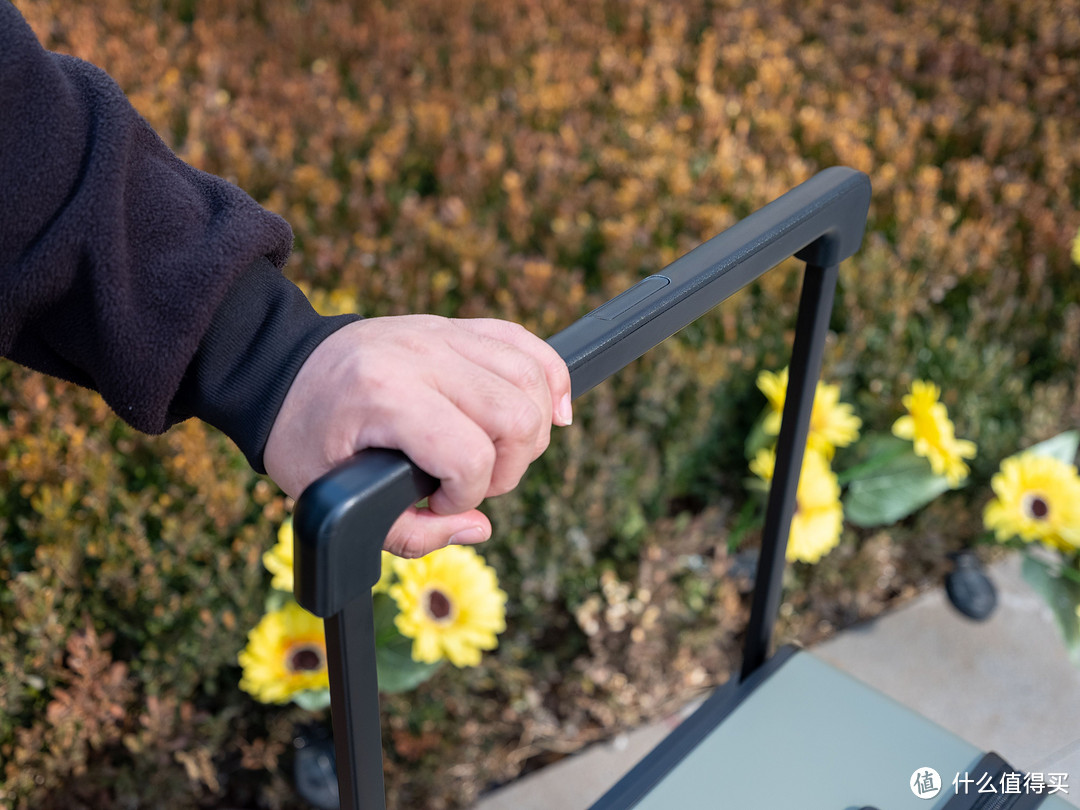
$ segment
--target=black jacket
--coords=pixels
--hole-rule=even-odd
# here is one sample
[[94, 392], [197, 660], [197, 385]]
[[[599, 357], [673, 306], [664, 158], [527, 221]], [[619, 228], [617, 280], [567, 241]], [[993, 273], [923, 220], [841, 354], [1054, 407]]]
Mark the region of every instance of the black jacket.
[[178, 159], [132, 107], [116, 84], [100, 69], [72, 57], [45, 51], [13, 4], [0, 0], [0, 354], [24, 365], [98, 391], [123, 419], [143, 432], [158, 433], [193, 415], [225, 431], [261, 473], [263, 448], [280, 405], [301, 364], [322, 339], [356, 317], [325, 318], [317, 315], [299, 290], [280, 274], [291, 250], [292, 234], [288, 224], [227, 181], [192, 168]]

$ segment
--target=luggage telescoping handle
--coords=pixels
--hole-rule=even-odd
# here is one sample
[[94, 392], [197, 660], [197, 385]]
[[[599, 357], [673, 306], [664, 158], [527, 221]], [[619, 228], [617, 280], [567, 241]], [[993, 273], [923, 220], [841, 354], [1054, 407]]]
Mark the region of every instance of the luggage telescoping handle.
[[[766, 660], [779, 604], [785, 551], [840, 262], [852, 255], [861, 244], [870, 200], [870, 182], [865, 174], [841, 166], [823, 171], [577, 321], [548, 340], [569, 366], [573, 398], [577, 398], [792, 255], [806, 263], [773, 480], [770, 490], [742, 672], [744, 678]], [[295, 596], [303, 607], [325, 619], [332, 717], [342, 810], [383, 810], [385, 805], [371, 589], [381, 574], [380, 552], [391, 525], [407, 508], [435, 492], [439, 483], [398, 451], [371, 448], [312, 483], [299, 498], [294, 513]]]

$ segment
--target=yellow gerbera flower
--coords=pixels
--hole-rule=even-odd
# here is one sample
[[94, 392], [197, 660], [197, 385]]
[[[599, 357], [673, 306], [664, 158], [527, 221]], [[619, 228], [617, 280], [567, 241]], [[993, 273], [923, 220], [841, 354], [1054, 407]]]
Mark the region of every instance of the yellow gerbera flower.
[[[787, 560], [815, 563], [838, 544], [841, 536], [843, 517], [839, 484], [824, 455], [808, 447], [804, 456], [796, 498], [796, 509], [792, 521], [786, 552]], [[772, 482], [775, 464], [775, 449], [766, 448], [759, 451], [750, 464], [751, 471], [767, 482]]]
[[380, 578], [372, 589], [372, 593], [388, 593], [392, 583], [394, 572], [393, 563], [395, 556], [385, 550], [381, 552], [381, 569]]
[[[824, 455], [826, 459], [831, 459], [837, 447], [845, 447], [857, 440], [862, 423], [854, 413], [851, 405], [839, 402], [840, 386], [819, 381], [816, 386], [807, 446]], [[788, 382], [788, 367], [779, 372], [761, 371], [757, 379], [757, 386], [767, 398], [771, 411], [766, 417], [763, 428], [767, 435], [779, 435]]]
[[[275, 589], [291, 593], [294, 589], [294, 550], [294, 540], [291, 518], [287, 518], [279, 529], [277, 542], [274, 547], [263, 554], [262, 559], [264, 565], [272, 575], [271, 586]], [[380, 579], [372, 589], [373, 593], [388, 591], [392, 575], [391, 554], [383, 550], [381, 561], [381, 572]]]
[[272, 574], [271, 586], [275, 589], [292, 593], [294, 587], [293, 560], [293, 539], [292, 520], [289, 518], [284, 521], [279, 529], [277, 542], [273, 548], [265, 552], [262, 556], [262, 561], [267, 570]]
[[1076, 265], [1080, 266], [1080, 231], [1078, 231], [1072, 242], [1072, 247], [1071, 258]]
[[962, 459], [973, 459], [978, 449], [973, 442], [956, 438], [953, 424], [949, 419], [946, 406], [939, 401], [940, 390], [936, 384], [915, 379], [912, 384], [911, 392], [901, 400], [909, 412], [893, 424], [892, 433], [901, 439], [913, 440], [915, 453], [928, 459], [935, 474], [945, 476], [950, 486], [956, 488], [967, 475], [970, 469]]
[[984, 524], [1002, 541], [1018, 537], [1026, 542], [1039, 541], [1066, 551], [1080, 550], [1080, 477], [1075, 466], [1067, 464], [1056, 458], [1027, 452], [1003, 460], [1000, 470], [991, 480], [991, 486], [996, 496], [984, 509]]
[[449, 546], [417, 559], [394, 559], [394, 569], [399, 581], [388, 590], [400, 610], [395, 622], [400, 632], [413, 640], [412, 657], [421, 663], [434, 663], [445, 657], [458, 667], [479, 665], [482, 650], [491, 650], [497, 646], [496, 635], [505, 630], [505, 593], [499, 589], [495, 573], [472, 547]]
[[240, 687], [263, 703], [285, 703], [298, 693], [308, 690], [327, 689], [329, 685], [323, 624], [321, 620], [290, 601], [282, 609], [266, 614], [248, 635], [248, 643], [239, 655], [239, 662], [243, 669]]

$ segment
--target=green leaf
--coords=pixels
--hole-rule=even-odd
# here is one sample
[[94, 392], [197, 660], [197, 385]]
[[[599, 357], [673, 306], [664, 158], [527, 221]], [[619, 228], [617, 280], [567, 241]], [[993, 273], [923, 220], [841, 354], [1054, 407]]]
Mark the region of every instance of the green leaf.
[[382, 592], [373, 594], [373, 622], [378, 646], [378, 640], [382, 634], [394, 628], [394, 621], [398, 612], [396, 603], [387, 593]]
[[1023, 558], [1021, 572], [1024, 579], [1045, 601], [1050, 608], [1063, 639], [1070, 659], [1074, 665], [1080, 666], [1080, 617], [1077, 613], [1077, 607], [1080, 603], [1080, 584], [1057, 573], [1053, 565], [1025, 553]]
[[272, 589], [268, 594], [265, 601], [265, 613], [271, 613], [282, 609], [289, 602], [293, 601], [293, 596], [291, 592]]
[[851, 482], [844, 500], [844, 509], [846, 520], [865, 528], [891, 524], [911, 514], [951, 488], [946, 477], [934, 474], [927, 461], [915, 455], [913, 450], [893, 457], [864, 476]]
[[856, 480], [872, 477], [880, 470], [890, 464], [898, 457], [911, 455], [913, 451], [911, 442], [900, 439], [890, 434], [869, 433], [854, 447], [859, 462], [842, 470], [836, 467], [839, 485], [844, 486]]
[[293, 697], [293, 702], [305, 710], [314, 712], [322, 710], [328, 707], [331, 701], [329, 688], [320, 690], [309, 690], [299, 693]]
[[398, 611], [395, 601], [385, 594], [375, 594], [373, 606], [376, 641], [376, 665], [379, 690], [386, 694], [408, 691], [415, 688], [430, 678], [441, 666], [442, 662], [427, 664], [415, 661], [412, 657], [412, 640], [402, 635], [393, 623]]
[[1027, 451], [1037, 455], [1050, 456], [1070, 465], [1075, 464], [1077, 453], [1080, 448], [1080, 431], [1072, 430], [1060, 434], [1030, 447]]
[[883, 457], [890, 458], [906, 453], [913, 453], [913, 443], [909, 440], [900, 438], [890, 433], [875, 432], [865, 434], [863, 442], [869, 460]]
[[744, 446], [745, 455], [748, 461], [752, 461], [760, 450], [769, 447], [776, 441], [776, 437], [765, 433], [764, 428], [764, 423], [766, 419], [771, 412], [771, 408], [767, 406], [759, 416], [747, 436]]
[[408, 691], [415, 688], [430, 678], [442, 665], [441, 661], [431, 664], [416, 662], [411, 656], [412, 640], [396, 632], [394, 638], [376, 648], [376, 662], [379, 690], [384, 693], [392, 693]]

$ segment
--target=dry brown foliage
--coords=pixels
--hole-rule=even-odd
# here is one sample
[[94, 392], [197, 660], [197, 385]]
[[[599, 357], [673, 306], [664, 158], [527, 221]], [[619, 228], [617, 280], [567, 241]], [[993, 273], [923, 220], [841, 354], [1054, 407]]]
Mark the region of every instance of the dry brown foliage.
[[[1080, 281], [1067, 253], [1080, 221], [1080, 4], [1075, 0], [857, 1], [438, 0], [356, 3], [339, 0], [16, 0], [46, 44], [102, 65], [184, 160], [234, 181], [293, 224], [297, 247], [287, 270], [323, 309], [376, 315], [414, 311], [507, 317], [547, 335], [826, 166], [843, 163], [869, 173], [875, 191], [864, 249], [844, 266], [826, 365], [868, 425], [887, 428], [912, 377], [937, 380], [961, 434], [979, 442], [973, 485], [904, 524], [871, 534], [847, 528], [842, 546], [817, 567], [791, 570], [781, 634], [810, 642], [920, 590], [941, 573], [945, 552], [975, 537], [986, 480], [1004, 454], [1080, 423]], [[287, 748], [299, 710], [262, 709], [238, 691], [235, 658], [269, 585], [258, 561], [289, 505], [218, 434], [191, 423], [153, 440], [125, 429], [94, 396], [6, 365], [0, 367], [0, 767], [0, 803], [17, 808], [300, 807], [289, 786]], [[393, 807], [463, 807], [484, 789], [667, 710], [725, 677], [735, 659], [747, 596], [726, 541], [744, 500], [742, 438], [761, 406], [753, 374], [785, 364], [799, 280], [792, 264], [765, 279], [580, 402], [576, 428], [561, 433], [517, 494], [490, 504], [498, 535], [486, 552], [512, 597], [510, 627], [498, 652], [470, 672], [445, 671], [412, 695], [385, 700], [388, 786]]]

